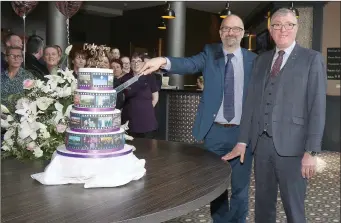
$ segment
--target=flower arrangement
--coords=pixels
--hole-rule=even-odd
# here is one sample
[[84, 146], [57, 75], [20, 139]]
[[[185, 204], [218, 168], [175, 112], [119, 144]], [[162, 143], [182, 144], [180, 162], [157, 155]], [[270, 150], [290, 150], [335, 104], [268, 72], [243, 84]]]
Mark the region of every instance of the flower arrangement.
[[5, 106], [1, 105], [1, 112], [6, 115], [1, 115], [1, 127], [6, 129], [1, 147], [4, 151], [2, 153], [2, 157], [14, 156], [19, 159], [50, 159], [56, 148], [64, 143], [65, 135], [65, 131], [67, 127], [69, 114], [72, 108], [74, 91], [77, 87], [77, 81], [70, 70], [66, 69], [65, 71], [59, 69], [52, 71], [50, 75], [44, 76], [48, 79], [46, 82], [39, 80], [25, 80], [23, 84], [24, 85], [25, 93], [23, 97], [17, 98], [14, 94], [10, 100], [17, 100], [14, 113], [11, 113]]
[[[53, 69], [50, 75], [45, 75], [48, 81], [26, 79], [23, 84], [24, 91], [24, 95], [11, 95], [9, 100], [17, 101], [14, 112], [12, 112], [6, 107], [1, 104], [1, 127], [6, 129], [2, 143], [2, 158], [10, 157], [14, 157], [18, 159], [35, 159], [50, 160], [57, 147], [64, 144], [65, 140], [65, 132], [67, 128], [72, 107], [74, 100], [74, 92], [77, 87], [77, 80], [73, 75], [73, 71], [66, 68], [66, 70], [58, 69]], [[72, 48], [72, 45], [66, 48], [60, 66], [65, 62]], [[121, 126], [124, 130], [128, 130], [128, 122]], [[134, 138], [125, 134], [125, 140], [132, 140]]]

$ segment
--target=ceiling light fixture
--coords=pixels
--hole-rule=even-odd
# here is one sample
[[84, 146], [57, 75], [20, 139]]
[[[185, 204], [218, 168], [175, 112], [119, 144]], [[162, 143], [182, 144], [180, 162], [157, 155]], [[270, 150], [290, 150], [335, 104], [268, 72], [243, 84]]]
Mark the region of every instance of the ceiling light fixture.
[[162, 19], [159, 25], [158, 24], [158, 29], [163, 30], [167, 29], [166, 28], [166, 25], [163, 19]]
[[292, 1], [291, 6], [289, 9], [295, 14], [296, 18], [299, 18], [299, 13], [298, 9], [294, 7], [294, 3]]
[[225, 9], [223, 9], [220, 13], [220, 18], [224, 18], [223, 19], [227, 17], [227, 16], [232, 14], [232, 11], [231, 13], [229, 2], [226, 2]]
[[167, 8], [162, 16], [162, 18], [167, 19], [173, 19], [177, 16], [175, 16], [175, 12], [171, 9], [171, 4], [168, 2], [166, 2], [167, 6]]

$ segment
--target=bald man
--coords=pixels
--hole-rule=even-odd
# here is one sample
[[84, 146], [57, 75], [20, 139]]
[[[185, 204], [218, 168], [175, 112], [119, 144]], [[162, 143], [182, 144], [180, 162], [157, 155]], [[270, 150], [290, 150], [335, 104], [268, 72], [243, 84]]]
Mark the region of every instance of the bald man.
[[[237, 141], [239, 133], [239, 127], [242, 111], [242, 106], [246, 93], [248, 84], [251, 74], [253, 60], [256, 58], [256, 54], [240, 47], [240, 42], [244, 35], [244, 25], [241, 19], [235, 15], [230, 15], [222, 21], [219, 32], [222, 43], [209, 44], [205, 46], [202, 52], [194, 56], [185, 58], [163, 57], [154, 58], [145, 63], [144, 67], [139, 71], [143, 74], [149, 74], [161, 68], [169, 71], [169, 73], [184, 74], [190, 74], [202, 72], [204, 79], [205, 87], [198, 108], [195, 122], [193, 128], [193, 136], [199, 141], [203, 140], [205, 149], [212, 152], [221, 157], [232, 150]], [[245, 223], [248, 212], [248, 193], [252, 161], [252, 152], [245, 153], [244, 163], [240, 163], [239, 159], [231, 160], [230, 163], [232, 170], [231, 182], [232, 192], [230, 202], [228, 200], [228, 195], [227, 191], [211, 203], [211, 213], [214, 223]]]

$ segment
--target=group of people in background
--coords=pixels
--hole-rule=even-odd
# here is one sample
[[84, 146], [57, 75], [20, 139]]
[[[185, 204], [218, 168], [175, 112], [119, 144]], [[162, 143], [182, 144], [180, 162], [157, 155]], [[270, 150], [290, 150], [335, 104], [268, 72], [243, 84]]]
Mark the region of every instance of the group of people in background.
[[[83, 49], [83, 45], [73, 45], [68, 57], [69, 64], [62, 63], [63, 51], [59, 45], [45, 46], [44, 39], [37, 35], [33, 35], [28, 38], [25, 45], [26, 51], [23, 56], [23, 42], [19, 35], [12, 33], [5, 37], [3, 41], [4, 49], [1, 53], [1, 103], [8, 107], [11, 111], [15, 111], [15, 104], [17, 103], [9, 98], [10, 95], [20, 94], [24, 93], [23, 82], [26, 79], [39, 79], [47, 82], [45, 76], [50, 74], [54, 68], [58, 68], [65, 69], [67, 65], [72, 72], [76, 79], [80, 68], [89, 67], [93, 67], [89, 62], [91, 57], [87, 51]], [[129, 121], [128, 127], [129, 127], [128, 133], [134, 137], [144, 137], [153, 138], [154, 134], [158, 127], [154, 108], [158, 102], [159, 95], [158, 93], [161, 88], [161, 79], [159, 75], [155, 74], [150, 76], [143, 76], [136, 82], [121, 92], [117, 94], [116, 108], [122, 110], [122, 124]], [[114, 74], [114, 82], [113, 89], [136, 75], [143, 65], [146, 60], [151, 59], [146, 54], [134, 53], [131, 57], [125, 56], [121, 56], [118, 48], [114, 48], [108, 53], [104, 52], [104, 55], [96, 59], [99, 61], [96, 67], [99, 68], [112, 69]]]

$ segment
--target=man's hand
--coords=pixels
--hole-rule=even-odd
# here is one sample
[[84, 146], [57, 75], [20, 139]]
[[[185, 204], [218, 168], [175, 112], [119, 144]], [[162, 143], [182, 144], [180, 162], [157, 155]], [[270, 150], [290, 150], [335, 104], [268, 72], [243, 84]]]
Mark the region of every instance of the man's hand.
[[303, 178], [309, 179], [313, 177], [316, 172], [317, 162], [317, 161], [316, 157], [312, 156], [309, 153], [305, 153], [302, 160], [302, 166], [301, 170]]
[[140, 74], [146, 75], [156, 71], [160, 69], [160, 67], [165, 65], [167, 64], [167, 60], [163, 57], [156, 57], [158, 58], [153, 58], [146, 62], [144, 65], [138, 72]]
[[233, 149], [231, 152], [222, 157], [222, 160], [226, 161], [229, 160], [233, 159], [239, 156], [240, 156], [240, 162], [243, 163], [244, 161], [244, 157], [246, 149], [246, 144], [240, 143], [238, 143]]

